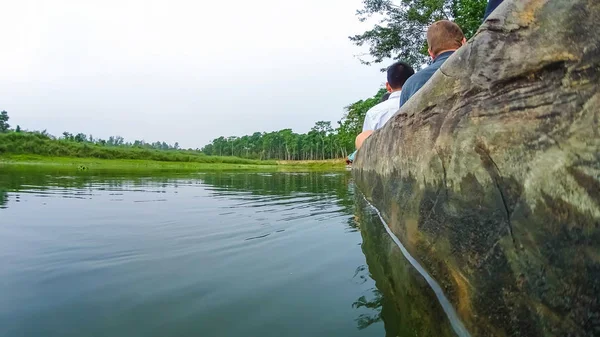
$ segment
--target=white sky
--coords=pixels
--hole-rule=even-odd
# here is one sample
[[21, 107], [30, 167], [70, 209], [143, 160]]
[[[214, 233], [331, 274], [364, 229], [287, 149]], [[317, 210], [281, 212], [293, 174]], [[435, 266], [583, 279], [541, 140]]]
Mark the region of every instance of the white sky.
[[0, 110], [8, 110], [11, 125], [33, 130], [47, 129], [50, 134], [59, 135], [64, 131], [79, 132], [104, 138], [119, 134], [129, 141], [136, 140], [178, 142], [184, 147], [200, 147], [217, 137], [291, 128], [296, 132], [307, 132], [316, 120], [330, 120], [334, 126], [342, 115], [344, 106], [354, 101], [372, 96], [386, 80], [378, 65], [370, 67], [362, 65], [354, 55], [366, 51], [353, 45], [346, 37], [367, 30], [372, 25], [360, 23], [354, 13], [361, 6], [361, 0], [304, 0], [300, 1], [254, 0], [207, 1], [97, 0], [0, 0]]

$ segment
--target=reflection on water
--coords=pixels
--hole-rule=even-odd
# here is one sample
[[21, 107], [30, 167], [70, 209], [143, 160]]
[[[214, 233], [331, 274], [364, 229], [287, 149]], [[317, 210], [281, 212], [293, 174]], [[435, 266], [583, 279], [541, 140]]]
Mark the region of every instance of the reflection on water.
[[6, 205], [8, 201], [8, 192], [4, 189], [0, 188], [0, 209], [2, 208], [6, 208]]
[[383, 297], [382, 293], [377, 289], [373, 289], [372, 292], [371, 297], [368, 301], [367, 296], [362, 296], [356, 301], [351, 305], [357, 309], [362, 307], [367, 308], [375, 313], [362, 314], [356, 319], [357, 323], [359, 329], [364, 329], [375, 323], [382, 321], [381, 310], [383, 305], [382, 301]]
[[0, 185], [7, 193], [8, 201], [0, 214], [0, 336], [306, 336], [370, 336], [383, 334], [383, 325], [374, 325], [364, 330], [357, 330], [354, 320], [358, 315], [369, 313], [367, 308], [353, 308], [351, 304], [375, 283], [370, 279], [360, 282], [353, 277], [357, 266], [365, 264], [354, 220], [352, 190], [347, 172], [329, 174], [251, 173], [209, 173], [148, 177], [82, 173], [0, 170]]
[[216, 336], [452, 336], [450, 326], [433, 293], [419, 274], [409, 264], [387, 234], [376, 216], [355, 192], [349, 173], [201, 173], [192, 175], [146, 176], [15, 170], [0, 168], [0, 258], [3, 263], [0, 272], [0, 336], [77, 336], [90, 335], [165, 336], [193, 335]]
[[361, 196], [356, 196], [356, 215], [360, 222], [361, 233], [363, 240], [362, 247], [371, 277], [375, 280], [375, 285], [370, 294], [361, 297], [354, 303], [354, 307], [366, 307], [376, 312], [362, 315], [356, 320], [360, 329], [382, 320], [385, 326], [386, 336], [455, 336], [452, 328], [433, 291], [423, 277], [414, 269], [388, 234], [374, 211], [369, 207]]

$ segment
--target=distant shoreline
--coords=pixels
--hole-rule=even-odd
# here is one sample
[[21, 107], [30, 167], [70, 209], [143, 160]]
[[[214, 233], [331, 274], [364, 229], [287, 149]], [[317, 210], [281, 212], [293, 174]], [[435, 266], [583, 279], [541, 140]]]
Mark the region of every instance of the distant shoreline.
[[187, 172], [244, 170], [253, 171], [304, 171], [327, 170], [345, 170], [345, 164], [342, 159], [332, 160], [297, 161], [267, 161], [263, 163], [257, 162], [250, 164], [183, 162], [136, 159], [110, 159], [67, 157], [59, 157], [35, 155], [0, 155], [0, 167], [5, 166], [29, 168], [52, 169], [87, 172], [110, 171], [151, 172], [156, 171]]

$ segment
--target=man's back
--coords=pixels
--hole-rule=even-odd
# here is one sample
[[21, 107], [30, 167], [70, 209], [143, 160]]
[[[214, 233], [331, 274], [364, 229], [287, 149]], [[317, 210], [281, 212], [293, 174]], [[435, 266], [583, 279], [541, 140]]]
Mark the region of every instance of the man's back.
[[403, 105], [420, 89], [421, 89], [433, 75], [441, 66], [455, 51], [449, 51], [441, 54], [437, 56], [433, 63], [426, 68], [418, 72], [408, 79], [405, 84], [403, 88], [402, 93], [400, 97], [399, 108]]
[[362, 131], [376, 130], [382, 127], [393, 115], [398, 110], [398, 106], [401, 94], [401, 91], [395, 91], [397, 92], [392, 92], [387, 100], [378, 104], [373, 107], [366, 113]]

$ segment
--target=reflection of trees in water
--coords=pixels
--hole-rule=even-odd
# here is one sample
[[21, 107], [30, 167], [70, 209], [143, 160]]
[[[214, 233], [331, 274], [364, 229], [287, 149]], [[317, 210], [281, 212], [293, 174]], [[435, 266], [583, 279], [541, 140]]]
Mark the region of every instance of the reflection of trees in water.
[[355, 321], [357, 322], [358, 328], [360, 330], [364, 329], [375, 323], [382, 321], [382, 316], [383, 296], [380, 291], [376, 289], [372, 289], [373, 299], [367, 299], [366, 296], [362, 296], [356, 301], [351, 306], [356, 309], [365, 308], [375, 313], [369, 314], [362, 314], [358, 316]]
[[0, 208], [6, 208], [7, 202], [8, 204], [8, 192], [5, 190], [1, 188], [0, 189]]
[[351, 305], [357, 309], [372, 311], [366, 314], [360, 314], [356, 319], [358, 329], [364, 329], [375, 323], [383, 321], [387, 336], [454, 336], [454, 333], [434, 293], [425, 280], [410, 264], [385, 230], [377, 215], [368, 208], [361, 195], [356, 195], [356, 217], [363, 241], [361, 246], [367, 262], [369, 275], [375, 282], [376, 288], [372, 289], [370, 296], [361, 296]]
[[[305, 172], [301, 173], [281, 172], [262, 173], [250, 172], [220, 172], [202, 174], [198, 177], [204, 184], [216, 187], [213, 191], [215, 196], [224, 195], [231, 199], [230, 191], [237, 191], [250, 192], [254, 195], [267, 196], [297, 196], [308, 195], [320, 198], [334, 197], [336, 204], [340, 206], [349, 214], [353, 214], [354, 202], [350, 172], [344, 171], [331, 173], [317, 172]], [[348, 224], [351, 229], [356, 229], [356, 224], [350, 220]]]
[[[202, 184], [211, 186], [215, 196], [230, 191], [241, 191], [259, 195], [289, 196], [306, 194], [320, 198], [335, 197], [335, 202], [351, 215], [354, 205], [352, 189], [350, 182], [351, 178], [349, 172], [344, 171], [331, 173], [315, 172], [298, 173], [276, 172], [267, 173], [249, 172], [211, 172], [185, 175], [166, 172], [158, 172], [156, 176], [150, 176], [146, 173], [142, 176], [126, 172], [82, 172], [51, 167], [42, 169], [36, 168], [17, 168], [3, 169], [0, 173], [0, 190], [4, 189], [12, 191], [31, 190], [33, 185], [35, 190], [44, 190], [58, 187], [65, 188], [88, 189], [113, 189], [126, 190], [132, 187], [137, 188], [150, 186], [157, 187], [176, 186], [180, 184]], [[0, 205], [6, 202], [6, 192], [0, 196]], [[349, 228], [356, 230], [356, 223], [349, 220]]]
[[363, 284], [369, 280], [370, 278], [368, 274], [368, 266], [364, 265], [358, 267], [357, 268], [353, 277], [353, 279], [357, 278], [358, 277], [360, 281], [359, 284]]
[[0, 191], [4, 190], [15, 191], [13, 192], [32, 190], [41, 191], [49, 189], [61, 188], [70, 189], [99, 189], [120, 190], [135, 189], [147, 187], [156, 187], [177, 186], [178, 182], [184, 181], [182, 176], [176, 174], [160, 172], [155, 176], [150, 176], [146, 173], [142, 175], [130, 172], [93, 172], [91, 171], [83, 172], [66, 169], [14, 167], [16, 168], [3, 168], [0, 172]]
[[[277, 172], [267, 173], [245, 172], [240, 172], [208, 173], [200, 175], [199, 178], [206, 184], [231, 190], [247, 191], [261, 195], [279, 195], [283, 196], [295, 193], [309, 193], [331, 195], [335, 195], [343, 198], [349, 196], [351, 192], [348, 187], [350, 176], [349, 172], [344, 171], [334, 173], [312, 172], [299, 173]], [[349, 198], [349, 203], [353, 205], [353, 200]]]
[[33, 186], [38, 190], [43, 190], [50, 187], [77, 188], [79, 189], [88, 188], [93, 184], [101, 184], [105, 187], [121, 187], [124, 183], [135, 184], [141, 182], [145, 178], [125, 175], [120, 175], [112, 173], [85, 173], [70, 171], [23, 168], [18, 168], [4, 168], [0, 174], [0, 190], [5, 189], [12, 191], [28, 190]]
[[343, 201], [345, 205], [353, 206], [352, 189], [348, 187], [351, 177], [349, 172], [344, 171], [332, 173], [314, 172], [297, 173], [279, 172], [262, 173], [256, 172], [210, 172], [184, 175], [175, 173], [159, 172], [154, 176], [142, 175], [125, 172], [85, 172], [48, 168], [40, 169], [20, 168], [3, 169], [0, 173], [0, 188], [17, 191], [21, 189], [23, 185], [32, 185], [38, 187], [50, 186], [54, 187], [81, 188], [89, 187], [90, 183], [102, 184], [106, 187], [121, 187], [125, 185], [141, 186], [150, 185], [175, 185], [180, 182], [190, 184], [194, 182], [199, 182], [216, 187], [215, 193], [226, 190], [250, 192], [259, 195], [276, 195], [285, 196], [297, 193], [321, 194], [325, 196], [336, 196]]

